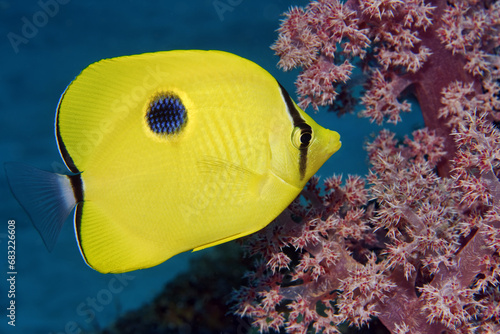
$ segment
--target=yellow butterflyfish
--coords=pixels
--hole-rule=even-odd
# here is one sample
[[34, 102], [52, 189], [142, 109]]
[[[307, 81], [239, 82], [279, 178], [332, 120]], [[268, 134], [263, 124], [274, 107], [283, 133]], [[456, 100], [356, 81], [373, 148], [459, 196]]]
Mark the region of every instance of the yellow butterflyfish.
[[256, 232], [270, 223], [296, 198], [308, 180], [341, 145], [339, 134], [320, 126], [295, 104], [283, 87], [265, 70], [253, 62], [230, 53], [219, 51], [179, 50], [119, 57], [101, 60], [87, 67], [71, 82], [60, 98], [55, 119], [55, 132], [61, 156], [71, 173], [65, 175], [48, 172], [16, 163], [7, 163], [5, 167], [12, 192], [28, 214], [49, 250], [53, 248], [64, 221], [75, 208], [74, 225], [77, 242], [85, 262], [94, 269], [103, 273], [118, 273], [155, 266], [181, 252], [206, 248]]

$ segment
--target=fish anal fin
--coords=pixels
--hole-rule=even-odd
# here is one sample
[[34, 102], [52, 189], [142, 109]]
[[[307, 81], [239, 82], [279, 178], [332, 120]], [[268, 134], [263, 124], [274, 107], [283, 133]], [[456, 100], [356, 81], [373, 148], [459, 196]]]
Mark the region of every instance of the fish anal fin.
[[75, 218], [75, 227], [77, 238], [81, 253], [86, 263], [92, 268], [102, 273], [121, 273], [155, 266], [165, 261], [175, 254], [166, 247], [154, 242], [149, 242], [126, 227], [125, 222], [108, 217], [102, 207], [91, 201], [87, 201], [78, 205]]

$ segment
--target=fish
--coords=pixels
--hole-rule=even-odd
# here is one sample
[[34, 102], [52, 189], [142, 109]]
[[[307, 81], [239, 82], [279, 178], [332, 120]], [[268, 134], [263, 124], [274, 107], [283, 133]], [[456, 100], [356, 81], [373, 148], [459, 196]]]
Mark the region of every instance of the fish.
[[67, 86], [58, 103], [55, 119], [55, 136], [61, 157], [68, 169], [68, 173], [54, 173], [16, 162], [4, 164], [9, 185], [14, 196], [27, 213], [49, 251], [53, 249], [64, 222], [72, 212], [76, 239], [82, 258], [88, 266], [101, 273], [121, 273], [155, 266], [182, 252], [200, 250], [257, 232], [274, 220], [300, 193], [307, 182], [341, 145], [340, 135], [319, 125], [295, 103], [282, 85], [267, 71], [252, 61], [228, 52], [211, 50], [172, 50], [103, 59], [88, 66]]

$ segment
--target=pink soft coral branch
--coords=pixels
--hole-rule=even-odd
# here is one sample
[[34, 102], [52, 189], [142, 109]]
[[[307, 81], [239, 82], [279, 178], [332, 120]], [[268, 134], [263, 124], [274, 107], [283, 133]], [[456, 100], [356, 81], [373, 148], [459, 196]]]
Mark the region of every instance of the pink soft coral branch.
[[410, 111], [411, 105], [401, 98], [402, 91], [415, 93], [426, 125], [400, 142], [392, 132], [384, 130], [366, 147], [371, 166], [367, 177], [333, 175], [324, 181], [321, 189], [317, 177], [312, 178], [298, 199], [269, 227], [249, 238], [245, 245], [250, 255], [260, 256], [253, 271], [248, 273], [248, 285], [235, 292], [235, 313], [251, 319], [260, 332], [270, 331], [339, 333], [338, 325], [345, 322], [360, 327], [368, 324], [376, 316], [391, 333], [500, 333], [500, 180], [500, 133], [496, 124], [500, 119], [500, 58], [497, 53], [500, 45], [500, 2], [473, 0], [349, 0], [344, 3], [336, 0], [316, 0], [304, 8], [296, 7], [290, 9], [280, 27], [278, 40], [272, 47], [280, 57], [279, 66], [286, 70], [303, 67], [296, 83], [301, 106], [352, 106], [355, 99], [349, 92], [350, 77], [358, 66], [366, 76], [366, 90], [359, 99], [365, 109], [360, 113], [378, 124], [401, 122], [400, 111]]

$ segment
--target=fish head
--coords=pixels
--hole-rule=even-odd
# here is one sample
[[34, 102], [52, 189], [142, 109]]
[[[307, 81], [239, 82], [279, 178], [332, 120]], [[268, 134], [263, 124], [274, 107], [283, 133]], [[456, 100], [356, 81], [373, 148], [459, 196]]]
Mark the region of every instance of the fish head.
[[272, 155], [271, 168], [273, 173], [287, 183], [300, 189], [304, 187], [307, 182], [334, 153], [339, 150], [341, 146], [340, 135], [335, 131], [330, 130], [323, 127], [317, 123], [299, 107], [292, 101], [295, 111], [301, 117], [295, 117], [296, 122], [291, 122], [284, 124], [276, 125], [271, 135], [271, 149]]

